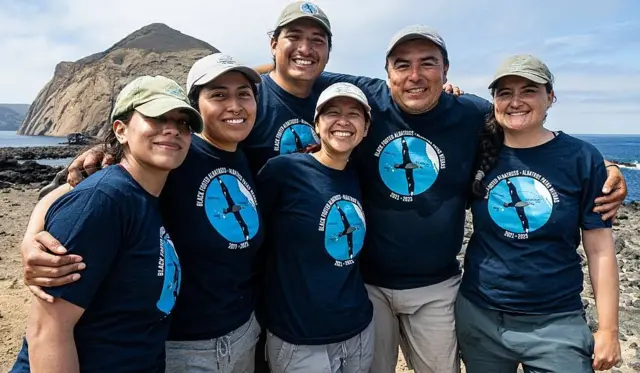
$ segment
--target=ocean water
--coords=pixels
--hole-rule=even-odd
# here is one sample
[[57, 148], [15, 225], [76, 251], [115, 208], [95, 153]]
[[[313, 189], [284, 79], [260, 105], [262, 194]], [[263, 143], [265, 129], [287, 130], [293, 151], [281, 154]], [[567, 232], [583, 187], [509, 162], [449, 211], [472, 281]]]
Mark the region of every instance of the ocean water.
[[[605, 159], [609, 160], [629, 163], [633, 163], [635, 166], [623, 166], [622, 171], [625, 176], [629, 192], [628, 193], [627, 201], [640, 201], [640, 135], [593, 135], [573, 134], [571, 135], [589, 142], [595, 146], [603, 155]], [[61, 142], [66, 141], [66, 137], [28, 136], [22, 136], [10, 131], [0, 131], [0, 147], [50, 146], [62, 146]], [[42, 160], [36, 160], [40, 163], [50, 165], [67, 165], [71, 159], [65, 158], [66, 159]]]
[[12, 131], [0, 131], [0, 147], [18, 147], [41, 146], [61, 146], [66, 145], [60, 143], [67, 141], [66, 137], [35, 136], [27, 136], [19, 135]]
[[621, 169], [625, 177], [627, 183], [628, 191], [627, 201], [640, 201], [640, 135], [571, 135], [584, 140], [594, 145], [602, 154], [605, 160], [632, 163], [634, 166], [622, 166]]

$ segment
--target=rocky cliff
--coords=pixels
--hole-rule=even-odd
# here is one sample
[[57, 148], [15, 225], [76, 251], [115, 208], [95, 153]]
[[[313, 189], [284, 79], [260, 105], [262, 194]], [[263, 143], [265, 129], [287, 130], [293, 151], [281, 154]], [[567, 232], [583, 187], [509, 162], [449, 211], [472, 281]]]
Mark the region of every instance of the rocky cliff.
[[53, 78], [42, 89], [31, 106], [24, 121], [18, 130], [18, 134], [61, 136], [74, 132], [85, 132], [92, 135], [102, 136], [104, 129], [110, 128], [108, 121], [110, 110], [117, 94], [128, 82], [141, 75], [163, 75], [173, 79], [182, 85], [186, 83], [186, 76], [192, 64], [199, 58], [219, 50], [205, 42], [181, 33], [163, 24], [154, 23], [134, 32], [105, 51], [88, 56], [75, 62], [61, 62], [56, 66]]

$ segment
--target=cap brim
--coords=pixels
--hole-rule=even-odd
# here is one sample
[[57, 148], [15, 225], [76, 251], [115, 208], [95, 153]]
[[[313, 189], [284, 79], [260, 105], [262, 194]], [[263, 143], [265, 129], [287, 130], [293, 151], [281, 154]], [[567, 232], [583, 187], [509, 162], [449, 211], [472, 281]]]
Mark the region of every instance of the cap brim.
[[438, 43], [435, 39], [420, 33], [412, 33], [405, 35], [400, 38], [392, 44], [390, 48], [388, 48], [387, 53], [387, 58], [398, 45], [407, 41], [421, 39], [429, 41], [441, 48], [445, 48]]
[[172, 110], [178, 109], [182, 109], [186, 111], [190, 118], [189, 124], [193, 131], [199, 133], [203, 131], [203, 121], [201, 115], [192, 107], [184, 101], [173, 98], [168, 97], [164, 98], [161, 98], [150, 101], [136, 107], [134, 109], [145, 116], [155, 118], [165, 114]]
[[507, 76], [518, 76], [529, 80], [535, 83], [540, 84], [546, 84], [550, 82], [546, 79], [537, 75], [524, 72], [510, 72], [508, 73], [501, 74], [495, 77], [491, 83], [489, 84], [488, 89], [494, 88], [498, 81], [503, 78]]
[[301, 15], [290, 19], [288, 19], [281, 22], [278, 26], [279, 27], [283, 27], [295, 21], [303, 19], [307, 19], [313, 21], [318, 24], [331, 36], [332, 34], [330, 27], [326, 23], [315, 17], [307, 15]]
[[327, 103], [336, 98], [341, 97], [345, 97], [350, 98], [355, 100], [364, 106], [367, 115], [371, 118], [371, 109], [370, 105], [366, 102], [362, 100], [354, 94], [351, 94], [347, 92], [337, 94], [330, 97], [323, 101], [318, 103], [316, 108], [315, 113], [314, 119], [316, 119], [322, 109]]
[[241, 66], [236, 65], [214, 72], [209, 72], [205, 74], [194, 82], [191, 86], [201, 86], [205, 85], [224, 74], [231, 71], [237, 71], [242, 73], [249, 79], [251, 83], [256, 84], [261, 84], [261, 77], [257, 71], [249, 67], [240, 65]]

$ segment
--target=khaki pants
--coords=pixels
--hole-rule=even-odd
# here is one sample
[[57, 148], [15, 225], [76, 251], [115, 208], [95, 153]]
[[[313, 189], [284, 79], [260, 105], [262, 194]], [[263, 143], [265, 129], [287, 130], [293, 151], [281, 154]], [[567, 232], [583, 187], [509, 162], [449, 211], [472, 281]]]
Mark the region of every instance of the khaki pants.
[[373, 322], [359, 334], [343, 342], [321, 345], [294, 345], [282, 340], [269, 331], [267, 335], [267, 346], [269, 365], [273, 373], [368, 373], [372, 359], [374, 331]]
[[461, 277], [457, 276], [440, 283], [416, 289], [396, 290], [366, 285], [367, 290], [374, 307], [374, 325], [375, 329], [374, 350], [374, 358], [369, 373], [395, 373], [398, 356], [398, 348], [400, 343], [408, 364], [417, 373], [458, 373], [460, 369], [457, 340], [455, 330], [454, 308]]

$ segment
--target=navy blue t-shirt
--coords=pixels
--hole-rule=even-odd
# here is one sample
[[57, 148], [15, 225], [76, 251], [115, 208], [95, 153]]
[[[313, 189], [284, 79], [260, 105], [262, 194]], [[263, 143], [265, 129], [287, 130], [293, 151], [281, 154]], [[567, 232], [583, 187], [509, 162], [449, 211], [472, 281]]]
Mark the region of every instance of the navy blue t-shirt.
[[[169, 329], [169, 317], [181, 287], [181, 269], [173, 244], [163, 226], [157, 198], [147, 193], [122, 166], [116, 165], [96, 173], [54, 202], [45, 216], [45, 229], [60, 241], [70, 253], [81, 255], [87, 265], [79, 281], [58, 287], [44, 289], [47, 293], [86, 309], [74, 328], [74, 336], [81, 372], [164, 372], [164, 345]], [[29, 372], [26, 342], [13, 372]]]
[[173, 239], [183, 267], [183, 285], [181, 295], [176, 305], [171, 325], [170, 340], [196, 340], [216, 338], [235, 330], [248, 320], [255, 307], [255, 283], [252, 270], [257, 251], [263, 240], [263, 231], [252, 179], [247, 160], [241, 151], [227, 152], [213, 146], [198, 136], [193, 136], [188, 155], [181, 166], [170, 173], [160, 198], [160, 204], [167, 230]]
[[255, 124], [250, 134], [241, 144], [251, 166], [252, 174], [256, 174], [266, 162], [269, 159], [278, 155], [299, 152], [311, 145], [318, 144], [319, 140], [314, 130], [313, 125], [315, 106], [323, 88], [314, 86], [310, 95], [306, 98], [296, 97], [279, 86], [268, 74], [263, 74], [262, 82], [259, 86], [257, 116]]
[[580, 242], [580, 229], [611, 228], [611, 222], [602, 220], [601, 215], [592, 211], [595, 198], [599, 196], [607, 176], [603, 158], [593, 145], [560, 132], [557, 137], [546, 143], [536, 147], [520, 149], [505, 147], [501, 152], [497, 165], [485, 178], [488, 193], [486, 198], [473, 200], [474, 232], [467, 247], [461, 291], [470, 301], [482, 307], [514, 313], [543, 314], [580, 310], [582, 306], [580, 295], [583, 283], [583, 275], [577, 248]]
[[336, 343], [349, 339], [364, 330], [372, 320], [373, 312], [358, 266], [366, 230], [365, 220], [360, 201], [360, 188], [355, 171], [350, 166], [343, 170], [337, 170], [324, 166], [310, 154], [291, 154], [276, 157], [268, 161], [257, 177], [258, 195], [267, 225], [265, 247], [268, 251], [265, 280], [266, 316], [266, 328], [282, 339], [292, 344], [313, 345]]
[[471, 94], [456, 97], [443, 92], [436, 107], [425, 114], [412, 115], [402, 112], [393, 101], [387, 84], [384, 80], [336, 74], [323, 73], [320, 84], [326, 85], [341, 81], [347, 81], [360, 87], [366, 95], [372, 108], [372, 124], [367, 135], [354, 154], [363, 191], [363, 204], [369, 227], [361, 265], [365, 283], [392, 289], [410, 289], [438, 283], [460, 273], [459, 265], [456, 256], [461, 249], [464, 231], [465, 210], [480, 130], [484, 125], [484, 118], [489, 109], [489, 102]]

